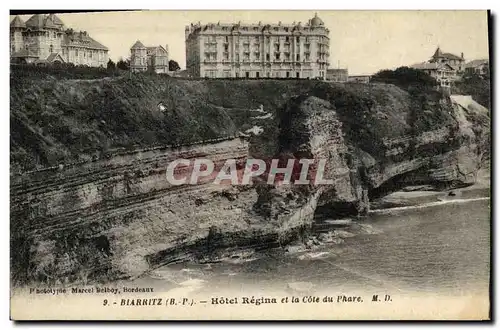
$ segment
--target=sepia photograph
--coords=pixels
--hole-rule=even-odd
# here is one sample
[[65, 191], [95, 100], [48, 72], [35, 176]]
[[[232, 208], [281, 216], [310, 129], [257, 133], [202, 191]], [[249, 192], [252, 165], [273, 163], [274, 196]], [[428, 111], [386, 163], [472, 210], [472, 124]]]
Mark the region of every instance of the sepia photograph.
[[491, 321], [492, 209], [490, 199], [492, 137], [491, 132], [491, 12], [484, 10], [126, 10], [81, 12], [32, 10], [9, 12], [10, 200], [10, 318], [14, 321], [49, 320], [456, 320]]

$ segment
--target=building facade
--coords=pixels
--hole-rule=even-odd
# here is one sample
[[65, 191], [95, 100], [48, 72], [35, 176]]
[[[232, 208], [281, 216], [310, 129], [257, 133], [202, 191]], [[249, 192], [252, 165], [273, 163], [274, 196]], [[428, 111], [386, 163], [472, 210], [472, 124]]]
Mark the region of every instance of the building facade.
[[443, 53], [439, 47], [438, 47], [432, 57], [426, 62], [418, 63], [411, 66], [412, 68], [424, 71], [436, 79], [436, 80], [441, 87], [450, 87], [453, 81], [457, 80], [465, 71], [465, 61], [463, 52], [460, 56], [450, 53]]
[[201, 25], [200, 23], [186, 26], [185, 31], [186, 55], [186, 67], [188, 74], [192, 77], [223, 78], [314, 78], [325, 79], [327, 69], [329, 65], [329, 30], [325, 27], [323, 21], [316, 15], [305, 24], [300, 22], [291, 24], [264, 24], [260, 22], [256, 24], [221, 24], [223, 23]]
[[108, 60], [108, 48], [98, 42], [89, 36], [87, 32], [83, 31], [78, 32], [71, 29], [66, 29], [60, 18], [53, 14], [47, 15], [35, 14], [25, 22], [18, 15], [10, 22], [10, 54], [11, 62], [16, 63], [33, 63], [37, 64], [70, 63], [94, 67], [106, 67]]
[[433, 63], [427, 62], [412, 65], [411, 68], [417, 69], [423, 71], [427, 73], [432, 77], [436, 79], [437, 83], [442, 87], [450, 87], [452, 82], [457, 79], [457, 74], [455, 69], [450, 65], [445, 63], [431, 62]]
[[465, 65], [465, 72], [469, 74], [475, 74], [484, 75], [489, 74], [489, 60], [485, 59], [480, 59], [478, 60], [473, 60], [469, 62]]
[[438, 45], [438, 47], [434, 54], [428, 62], [433, 63], [446, 64], [450, 66], [455, 70], [458, 75], [463, 72], [465, 68], [465, 64], [464, 53], [462, 52], [460, 56], [450, 53], [443, 53]]
[[346, 69], [327, 69], [326, 74], [326, 79], [327, 81], [343, 83], [348, 82], [348, 70]]
[[164, 46], [158, 46], [146, 47], [142, 42], [138, 40], [131, 48], [130, 69], [133, 72], [138, 72], [145, 71], [149, 70], [158, 73], [169, 73], [169, 63], [168, 45]]
[[369, 83], [371, 80], [371, 75], [350, 75], [352, 76], [348, 76], [348, 82], [357, 83]]

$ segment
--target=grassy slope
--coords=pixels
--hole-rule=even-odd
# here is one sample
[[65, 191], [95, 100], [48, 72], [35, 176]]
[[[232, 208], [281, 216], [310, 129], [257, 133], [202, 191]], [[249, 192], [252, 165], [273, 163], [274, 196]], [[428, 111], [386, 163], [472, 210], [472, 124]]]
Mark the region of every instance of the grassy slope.
[[[256, 156], [269, 155], [274, 152], [273, 145], [279, 129], [277, 119], [258, 120], [253, 117], [263, 115], [248, 109], [257, 109], [262, 105], [265, 111], [275, 115], [291, 97], [304, 94], [314, 95], [331, 101], [345, 125], [348, 137], [354, 144], [365, 145], [386, 137], [396, 137], [410, 132], [407, 120], [411, 101], [408, 93], [392, 85], [366, 85], [360, 84], [334, 85], [316, 81], [298, 80], [238, 80], [183, 80], [160, 76], [136, 75], [95, 79], [70, 79], [46, 75], [19, 77], [11, 74], [11, 166], [14, 173], [39, 167], [97, 157], [116, 148], [130, 148], [163, 144], [185, 143], [235, 134], [255, 125], [263, 126], [265, 134], [252, 138], [252, 153]], [[166, 110], [161, 112], [157, 106], [161, 102]]]

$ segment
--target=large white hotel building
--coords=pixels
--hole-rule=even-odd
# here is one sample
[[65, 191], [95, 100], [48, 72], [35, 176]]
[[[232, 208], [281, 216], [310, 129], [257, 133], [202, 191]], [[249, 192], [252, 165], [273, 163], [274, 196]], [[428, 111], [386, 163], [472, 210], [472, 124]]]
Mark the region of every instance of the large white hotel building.
[[224, 78], [235, 77], [260, 78], [314, 78], [325, 79], [327, 69], [329, 65], [329, 30], [325, 27], [324, 22], [316, 15], [305, 24], [300, 22], [291, 24], [264, 24], [260, 22], [256, 24], [224, 24], [220, 23], [212, 24], [192, 24], [185, 27], [186, 57], [186, 65], [187, 73], [192, 77]]

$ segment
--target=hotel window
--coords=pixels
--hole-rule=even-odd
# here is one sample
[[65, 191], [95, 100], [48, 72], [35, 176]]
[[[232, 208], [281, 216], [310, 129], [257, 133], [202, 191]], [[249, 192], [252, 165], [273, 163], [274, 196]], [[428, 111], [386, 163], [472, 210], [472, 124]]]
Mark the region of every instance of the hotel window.
[[307, 54], [305, 54], [305, 58], [308, 62], [310, 60], [310, 56], [307, 52]]
[[261, 57], [259, 52], [256, 52], [255, 54], [255, 58], [257, 59], [261, 59], [259, 58]]
[[225, 36], [225, 43], [228, 43], [229, 41], [229, 37], [227, 36]]
[[250, 72], [246, 72], [245, 74], [246, 78], [249, 78], [250, 76]]
[[52, 53], [53, 53], [53, 45], [50, 45], [49, 48], [49, 52]]
[[300, 56], [298, 53], [296, 56], [296, 61], [300, 61]]
[[275, 59], [278, 60], [280, 59], [280, 53], [276, 53], [275, 55]]
[[285, 53], [285, 60], [290, 60], [290, 54], [289, 53]]
[[270, 76], [270, 72], [267, 72], [266, 76], [269, 78]]
[[286, 36], [285, 41], [287, 43], [290, 41], [288, 36]]
[[228, 52], [229, 47], [227, 46], [229, 45], [224, 45], [224, 51], [227, 52]]
[[286, 72], [286, 77], [289, 78], [290, 76], [290, 72]]
[[79, 57], [77, 56], [79, 56], [78, 49], [75, 49], [75, 56]]
[[260, 77], [260, 73], [258, 72], [256, 72], [256, 78], [259, 78]]
[[229, 53], [225, 52], [223, 55], [225, 60], [228, 60], [229, 58]]
[[266, 55], [266, 61], [270, 61], [270, 55], [268, 52]]
[[296, 38], [296, 42], [299, 43], [300, 43], [300, 37], [297, 36]]

